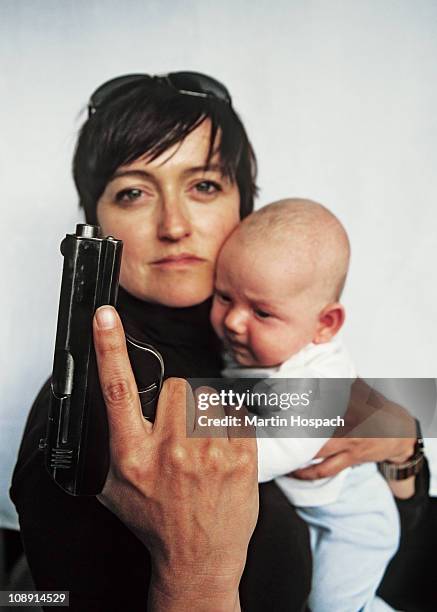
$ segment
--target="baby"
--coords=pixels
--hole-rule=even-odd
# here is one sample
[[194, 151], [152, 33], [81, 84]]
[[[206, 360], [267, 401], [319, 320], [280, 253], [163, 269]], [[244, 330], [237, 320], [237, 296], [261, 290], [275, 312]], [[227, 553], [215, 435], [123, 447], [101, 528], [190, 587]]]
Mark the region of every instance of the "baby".
[[[243, 220], [223, 246], [218, 259], [211, 322], [228, 352], [225, 376], [236, 378], [339, 378], [354, 380], [356, 374], [348, 354], [335, 337], [345, 321], [345, 311], [340, 299], [349, 266], [350, 248], [346, 231], [336, 217], [322, 205], [303, 199], [287, 199], [268, 205]], [[345, 470], [335, 477], [311, 481], [301, 481], [284, 475], [311, 462], [327, 438], [296, 438], [258, 437], [259, 481], [274, 479], [309, 526], [313, 556], [313, 586], [309, 603], [312, 612], [347, 612], [376, 609], [375, 593], [387, 565], [397, 548], [399, 535], [398, 515], [390, 490], [374, 464], [366, 464]]]

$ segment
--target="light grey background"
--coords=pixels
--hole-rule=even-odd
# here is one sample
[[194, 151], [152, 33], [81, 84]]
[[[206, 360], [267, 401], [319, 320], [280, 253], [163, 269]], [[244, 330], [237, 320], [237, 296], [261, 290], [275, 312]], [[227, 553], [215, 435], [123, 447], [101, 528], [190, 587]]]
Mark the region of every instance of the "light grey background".
[[[0, 0], [1, 113], [0, 146], [2, 251], [0, 465], [0, 490], [5, 495], [26, 414], [38, 389], [51, 370], [61, 264], [59, 240], [81, 220], [70, 175], [71, 154], [89, 92], [106, 79], [128, 72], [156, 73], [185, 69], [204, 71], [226, 82], [258, 154], [261, 194], [257, 206], [277, 198], [294, 195], [310, 197], [326, 204], [342, 219], [350, 235], [353, 251], [352, 266], [344, 299], [348, 314], [343, 335], [361, 374], [370, 377], [436, 376], [435, 351], [437, 345], [435, 268], [436, 263], [437, 179], [437, 3], [433, 0], [274, 0], [171, 1], [53, 0]], [[1, 504], [0, 523], [11, 527], [17, 523], [9, 501]]]

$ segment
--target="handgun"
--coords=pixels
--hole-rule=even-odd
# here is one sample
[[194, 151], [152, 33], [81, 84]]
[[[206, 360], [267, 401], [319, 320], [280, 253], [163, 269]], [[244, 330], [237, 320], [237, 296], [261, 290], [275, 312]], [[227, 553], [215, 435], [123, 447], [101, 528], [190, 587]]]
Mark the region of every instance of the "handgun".
[[[40, 448], [44, 450], [46, 467], [53, 479], [63, 490], [72, 495], [97, 495], [102, 491], [109, 468], [109, 432], [105, 405], [100, 385], [93, 342], [92, 321], [96, 308], [108, 304], [116, 307], [123, 242], [110, 236], [101, 238], [99, 226], [78, 223], [75, 234], [67, 234], [61, 244], [61, 252], [64, 258], [51, 385], [51, 397], [46, 436], [40, 443]], [[127, 348], [132, 368], [136, 379], [143, 416], [153, 422], [157, 402], [164, 375], [164, 364], [161, 354], [153, 347], [126, 334]]]

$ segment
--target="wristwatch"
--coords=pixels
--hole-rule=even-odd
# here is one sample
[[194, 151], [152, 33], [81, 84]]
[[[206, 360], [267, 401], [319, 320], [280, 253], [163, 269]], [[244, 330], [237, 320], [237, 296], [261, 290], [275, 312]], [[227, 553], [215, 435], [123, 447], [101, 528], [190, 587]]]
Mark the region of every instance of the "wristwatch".
[[378, 468], [382, 475], [388, 480], [404, 480], [419, 473], [424, 465], [424, 444], [419, 422], [416, 418], [416, 431], [417, 437], [413, 455], [405, 461], [400, 463], [396, 463], [388, 461], [383, 461], [378, 463]]

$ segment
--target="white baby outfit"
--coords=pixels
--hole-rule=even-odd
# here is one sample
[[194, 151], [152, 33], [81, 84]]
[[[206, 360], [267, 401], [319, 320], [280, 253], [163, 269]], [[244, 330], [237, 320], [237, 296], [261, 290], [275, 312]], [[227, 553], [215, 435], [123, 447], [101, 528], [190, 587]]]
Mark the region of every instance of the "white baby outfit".
[[[265, 432], [257, 430], [259, 482], [273, 479], [309, 526], [313, 559], [313, 585], [308, 606], [312, 612], [348, 612], [386, 610], [391, 609], [374, 596], [389, 561], [396, 551], [399, 543], [399, 519], [395, 503], [387, 484], [372, 462], [345, 469], [334, 477], [310, 481], [297, 480], [283, 475], [314, 462], [314, 457], [327, 440], [307, 433], [309, 437], [261, 437]], [[349, 355], [337, 338], [328, 343], [310, 344], [279, 366], [272, 368], [247, 368], [240, 366], [227, 356], [223, 376], [230, 378], [258, 378], [269, 379], [270, 389], [276, 389], [272, 379], [303, 379], [301, 387], [306, 388], [311, 382], [304, 379], [319, 379], [321, 401], [336, 387], [332, 383], [323, 385], [323, 379], [350, 379], [339, 386], [334, 402], [338, 402], [338, 415], [344, 414], [348, 403], [350, 387], [357, 375]], [[278, 381], [278, 393], [282, 388], [282, 381]]]

